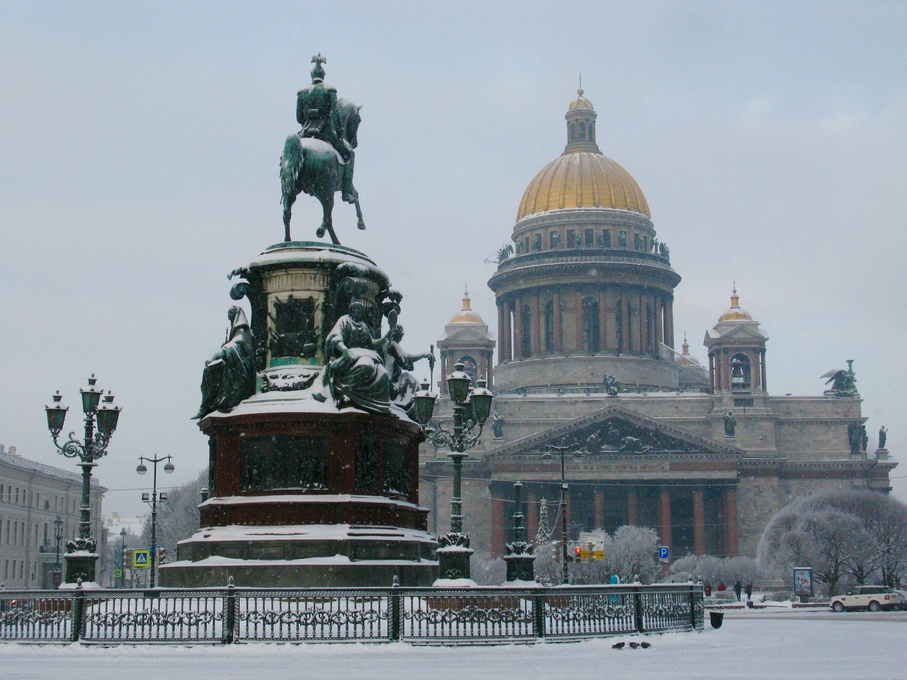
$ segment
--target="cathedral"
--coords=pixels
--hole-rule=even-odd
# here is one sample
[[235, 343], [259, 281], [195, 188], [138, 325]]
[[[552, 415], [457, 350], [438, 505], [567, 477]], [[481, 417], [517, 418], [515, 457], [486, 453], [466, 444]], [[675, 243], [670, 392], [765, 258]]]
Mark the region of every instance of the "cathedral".
[[[539, 171], [522, 195], [509, 244], [498, 253], [497, 270], [488, 282], [497, 302], [496, 335], [471, 307], [468, 292], [438, 342], [443, 377], [460, 362], [473, 379], [485, 378], [495, 394], [493, 419], [463, 465], [463, 524], [476, 552], [501, 557], [511, 537], [515, 482], [522, 482], [528, 537], [536, 537], [541, 517], [547, 515], [554, 540], [561, 539], [560, 494], [565, 483], [568, 540], [576, 540], [582, 531], [613, 530], [625, 524], [654, 528], [672, 559], [690, 554], [754, 556], [762, 532], [771, 517], [792, 499], [827, 487], [871, 489], [887, 494], [893, 462], [881, 441], [878, 451], [867, 451], [866, 429], [852, 364], [829, 377], [830, 389], [814, 397], [771, 394], [769, 336], [742, 306], [736, 290], [703, 341], [708, 353], [707, 367], [691, 356], [686, 338], [676, 350], [673, 303], [680, 276], [672, 267], [668, 245], [659, 240], [643, 190], [627, 170], [601, 152], [596, 137], [596, 112], [581, 88], [566, 112], [566, 146], [563, 153]], [[451, 469], [446, 450], [423, 443], [420, 455], [420, 503], [430, 509], [430, 531], [445, 532], [450, 511]], [[442, 378], [436, 420], [449, 426], [452, 413]]]

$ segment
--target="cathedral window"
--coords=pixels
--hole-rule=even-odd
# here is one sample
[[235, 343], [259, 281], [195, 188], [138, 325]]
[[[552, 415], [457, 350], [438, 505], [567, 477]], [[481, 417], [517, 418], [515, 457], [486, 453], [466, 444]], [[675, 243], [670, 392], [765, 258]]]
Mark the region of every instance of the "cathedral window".
[[748, 391], [752, 389], [751, 376], [751, 366], [749, 358], [743, 354], [737, 354], [732, 357], [730, 364], [731, 390], [737, 390]]
[[542, 247], [542, 238], [541, 234], [534, 234], [532, 242], [534, 251], [541, 251]]
[[586, 229], [584, 232], [584, 243], [585, 247], [590, 248], [594, 246], [594, 235], [592, 229]]
[[604, 230], [599, 232], [597, 236], [598, 242], [598, 246], [606, 249], [611, 247], [611, 232], [608, 230]]
[[567, 248], [575, 248], [577, 245], [576, 232], [573, 230], [567, 230]]
[[583, 348], [585, 352], [595, 353], [600, 350], [599, 325], [599, 308], [598, 303], [594, 298], [583, 298], [582, 306], [583, 334]]
[[531, 356], [532, 313], [530, 305], [524, 305], [522, 310], [521, 329], [521, 357], [527, 357]]
[[549, 233], [549, 248], [552, 250], [556, 250], [559, 248], [560, 242], [559, 236], [559, 232], [555, 231]]
[[586, 140], [586, 129], [585, 124], [584, 122], [580, 122], [579, 127], [579, 140], [582, 141]]
[[554, 313], [554, 304], [553, 300], [549, 300], [545, 305], [544, 310], [544, 331], [545, 335], [544, 342], [544, 348], [545, 352], [554, 352], [554, 326], [555, 322]]
[[619, 231], [619, 248], [627, 248], [627, 235], [626, 231]]
[[572, 142], [576, 141], [576, 127], [575, 123], [570, 125], [570, 134], [569, 132], [570, 140], [568, 141]]

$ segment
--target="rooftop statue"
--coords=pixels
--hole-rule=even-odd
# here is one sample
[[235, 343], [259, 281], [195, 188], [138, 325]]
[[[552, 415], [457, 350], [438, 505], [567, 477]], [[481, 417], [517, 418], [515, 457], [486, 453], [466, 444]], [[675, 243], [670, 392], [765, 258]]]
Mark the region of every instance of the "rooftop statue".
[[323, 207], [323, 220], [315, 234], [320, 238], [327, 232], [336, 246], [340, 243], [333, 228], [332, 215], [335, 193], [340, 190], [342, 200], [355, 205], [359, 229], [365, 229], [357, 192], [353, 185], [353, 171], [358, 127], [360, 122], [359, 107], [337, 96], [336, 89], [324, 83], [326, 59], [319, 54], [311, 59], [315, 65], [311, 72], [312, 84], [298, 91], [296, 116], [301, 128], [299, 132], [286, 138], [280, 169], [285, 240], [290, 241], [291, 210], [298, 194], [303, 192], [318, 199]]
[[859, 396], [856, 386], [856, 380], [855, 373], [852, 368], [853, 360], [847, 360], [848, 369], [831, 370], [820, 377], [827, 378], [826, 384], [831, 383], [831, 389], [825, 392], [834, 396], [855, 397]]

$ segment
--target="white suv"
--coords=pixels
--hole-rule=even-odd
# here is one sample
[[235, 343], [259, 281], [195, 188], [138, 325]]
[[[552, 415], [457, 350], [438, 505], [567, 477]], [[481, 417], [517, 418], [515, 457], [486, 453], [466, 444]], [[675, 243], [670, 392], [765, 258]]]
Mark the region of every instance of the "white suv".
[[831, 599], [830, 606], [835, 612], [842, 612], [848, 609], [866, 609], [873, 611], [886, 610], [890, 609], [895, 610], [900, 607], [900, 596], [890, 588], [882, 586], [857, 586], [845, 595], [836, 596]]

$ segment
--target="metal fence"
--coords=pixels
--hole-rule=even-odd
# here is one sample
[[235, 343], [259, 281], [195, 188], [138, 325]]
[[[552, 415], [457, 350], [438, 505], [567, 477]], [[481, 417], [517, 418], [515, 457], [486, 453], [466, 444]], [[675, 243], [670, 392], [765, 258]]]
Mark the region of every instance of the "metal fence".
[[549, 639], [561, 640], [646, 633], [701, 630], [705, 624], [702, 587], [692, 584], [658, 584], [654, 585], [537, 587], [413, 588], [405, 587], [346, 589], [269, 589], [228, 587], [219, 589], [175, 590], [116, 590], [0, 591], [0, 641], [110, 643], [199, 643], [220, 644], [262, 642], [375, 642], [400, 641], [427, 644], [472, 644]]

